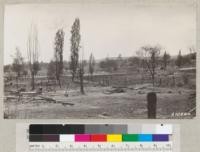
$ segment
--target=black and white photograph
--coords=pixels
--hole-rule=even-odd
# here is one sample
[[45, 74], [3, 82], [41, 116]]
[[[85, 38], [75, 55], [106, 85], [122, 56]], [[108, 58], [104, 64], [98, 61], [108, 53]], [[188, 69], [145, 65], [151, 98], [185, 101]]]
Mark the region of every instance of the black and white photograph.
[[168, 2], [164, 0], [166, 2], [160, 3], [136, 2], [132, 1], [116, 2], [88, 2], [52, 3], [9, 4], [5, 6], [4, 13], [4, 55], [3, 59], [4, 65], [4, 119], [193, 119], [196, 115], [196, 5], [192, 2], [182, 3]]

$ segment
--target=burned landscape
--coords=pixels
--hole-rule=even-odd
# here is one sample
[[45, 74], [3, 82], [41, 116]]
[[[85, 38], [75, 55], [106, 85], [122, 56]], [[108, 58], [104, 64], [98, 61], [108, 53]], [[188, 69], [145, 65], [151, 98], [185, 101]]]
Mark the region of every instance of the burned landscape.
[[[14, 50], [10, 61], [4, 64], [4, 119], [44, 119], [68, 119], [80, 118], [83, 119], [134, 119], [138, 118], [141, 119], [152, 118], [149, 113], [155, 113], [154, 118], [163, 119], [161, 118], [172, 119], [194, 118], [196, 114], [196, 52], [194, 43], [188, 43], [186, 49], [184, 45], [174, 50], [169, 50], [165, 44], [157, 38], [158, 43], [146, 42], [138, 47], [130, 48], [132, 55], [127, 55], [123, 48], [117, 50], [117, 55], [113, 55], [115, 51], [115, 45], [124, 46], [116, 43], [114, 37], [110, 41], [108, 46], [113, 46], [113, 51], [101, 50], [101, 53], [96, 53], [94, 48], [88, 49], [91, 43], [95, 42], [86, 41], [87, 35], [87, 31], [82, 31], [82, 20], [83, 22], [83, 28], [85, 23], [83, 18], [75, 16], [72, 22], [62, 21], [62, 24], [54, 28], [52, 41], [41, 45], [51, 45], [53, 49], [42, 51], [46, 53], [42, 57], [40, 45], [44, 42], [39, 39], [43, 32], [38, 24], [44, 24], [37, 22], [28, 24], [28, 30], [26, 38], [23, 42], [24, 51], [17, 42], [13, 46]], [[50, 58], [45, 58], [50, 51], [52, 55]], [[98, 40], [98, 33], [92, 38]], [[63, 27], [65, 24], [69, 24], [70, 28]], [[108, 42], [102, 42], [106, 47]], [[154, 97], [147, 97], [153, 93]], [[7, 50], [4, 54], [10, 54]], [[63, 54], [68, 51], [67, 55]], [[109, 28], [107, 32], [109, 36]], [[155, 30], [152, 27], [151, 31]], [[97, 55], [102, 53], [102, 56]], [[68, 37], [66, 40], [66, 33]], [[142, 40], [146, 38], [142, 37]]]

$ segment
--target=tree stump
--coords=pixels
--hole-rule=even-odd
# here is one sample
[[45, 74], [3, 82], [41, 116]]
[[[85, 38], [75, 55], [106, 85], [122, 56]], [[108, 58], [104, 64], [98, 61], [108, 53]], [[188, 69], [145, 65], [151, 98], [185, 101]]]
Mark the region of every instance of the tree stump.
[[148, 118], [151, 119], [156, 119], [156, 113], [157, 105], [156, 107], [157, 103], [157, 97], [155, 92], [151, 92], [147, 94], [147, 102], [148, 114]]

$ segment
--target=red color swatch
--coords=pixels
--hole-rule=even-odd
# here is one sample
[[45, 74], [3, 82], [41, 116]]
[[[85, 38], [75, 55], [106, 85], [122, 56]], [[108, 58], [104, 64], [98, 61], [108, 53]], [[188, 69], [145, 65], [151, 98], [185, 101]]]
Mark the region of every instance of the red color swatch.
[[91, 141], [96, 142], [103, 142], [107, 141], [107, 135], [105, 134], [95, 134], [91, 135]]

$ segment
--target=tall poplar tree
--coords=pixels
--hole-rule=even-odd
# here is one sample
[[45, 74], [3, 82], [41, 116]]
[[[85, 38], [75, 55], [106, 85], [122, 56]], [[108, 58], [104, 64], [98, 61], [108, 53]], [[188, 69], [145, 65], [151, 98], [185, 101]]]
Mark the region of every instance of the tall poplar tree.
[[56, 33], [55, 40], [55, 65], [56, 69], [55, 72], [57, 73], [55, 73], [57, 81], [58, 81], [60, 87], [61, 89], [61, 83], [60, 78], [63, 72], [63, 55], [64, 39], [64, 33], [63, 29], [59, 29]]
[[70, 68], [72, 75], [72, 80], [73, 82], [76, 75], [78, 66], [79, 57], [80, 41], [81, 37], [80, 32], [80, 22], [79, 18], [76, 18], [72, 26], [71, 33], [71, 55]]

